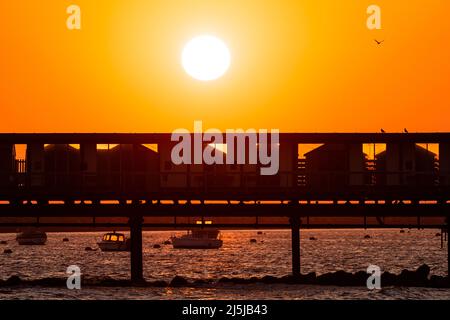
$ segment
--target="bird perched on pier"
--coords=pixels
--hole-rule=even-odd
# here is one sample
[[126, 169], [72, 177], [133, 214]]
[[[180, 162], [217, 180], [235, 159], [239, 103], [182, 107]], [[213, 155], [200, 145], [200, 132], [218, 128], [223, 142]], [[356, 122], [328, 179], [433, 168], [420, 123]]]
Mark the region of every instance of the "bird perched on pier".
[[378, 41], [380, 40], [375, 39], [373, 40], [378, 44], [376, 45], [381, 45], [384, 41], [385, 40]]
[[385, 131], [382, 127], [381, 129], [381, 133], [385, 133]]
[[408, 133], [408, 131], [405, 127], [404, 129], [404, 133]]

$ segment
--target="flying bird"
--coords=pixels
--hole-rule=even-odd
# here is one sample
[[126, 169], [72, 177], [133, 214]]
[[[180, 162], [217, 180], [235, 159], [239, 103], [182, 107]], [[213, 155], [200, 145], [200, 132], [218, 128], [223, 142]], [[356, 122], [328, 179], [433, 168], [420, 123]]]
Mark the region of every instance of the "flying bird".
[[385, 130], [381, 128], [381, 133], [385, 133]]
[[408, 133], [408, 131], [405, 127], [404, 129], [404, 133]]
[[385, 40], [378, 41], [380, 40], [374, 39], [375, 42], [379, 45], [381, 45], [384, 41]]

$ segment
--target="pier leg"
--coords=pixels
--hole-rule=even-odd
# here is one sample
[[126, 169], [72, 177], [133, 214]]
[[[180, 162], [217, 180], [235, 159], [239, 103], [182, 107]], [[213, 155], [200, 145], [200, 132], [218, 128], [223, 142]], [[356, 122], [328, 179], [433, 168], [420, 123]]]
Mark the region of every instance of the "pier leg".
[[291, 217], [291, 228], [292, 234], [291, 238], [292, 244], [292, 273], [293, 277], [297, 279], [300, 278], [300, 218], [298, 217]]
[[[449, 286], [450, 284], [450, 242], [448, 236], [447, 239], [447, 250], [448, 254], [447, 259], [447, 265], [448, 269], [447, 276]], [[447, 216], [447, 233], [449, 232], [450, 228], [450, 216]]]
[[129, 221], [130, 225], [131, 250], [130, 254], [131, 272], [131, 280], [133, 284], [136, 284], [144, 282], [143, 273], [143, 264], [142, 241], [142, 228], [143, 218], [140, 216], [136, 216], [134, 217], [130, 217]]

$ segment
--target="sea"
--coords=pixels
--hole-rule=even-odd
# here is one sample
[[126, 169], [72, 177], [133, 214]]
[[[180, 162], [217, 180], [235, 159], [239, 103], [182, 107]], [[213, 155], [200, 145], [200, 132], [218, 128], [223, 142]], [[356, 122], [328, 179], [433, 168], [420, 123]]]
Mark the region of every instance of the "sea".
[[[291, 271], [291, 236], [288, 230], [221, 230], [223, 247], [215, 250], [174, 249], [171, 244], [162, 244], [174, 234], [184, 234], [184, 230], [172, 231], [144, 231], [143, 239], [144, 278], [149, 281], [164, 280], [168, 282], [178, 275], [192, 281], [197, 279], [212, 280], [210, 284], [185, 287], [103, 287], [88, 286], [73, 290], [62, 287], [40, 287], [34, 286], [0, 287], [0, 299], [85, 299], [89, 300], [104, 299], [226, 299], [285, 299], [289, 300], [304, 299], [450, 299], [450, 289], [403, 287], [383, 287], [378, 290], [370, 290], [365, 287], [345, 287], [290, 284], [233, 284], [215, 282], [223, 277], [239, 277], [243, 278], [288, 275]], [[332, 229], [325, 230], [301, 229], [301, 273], [315, 272], [319, 274], [341, 270], [352, 272], [367, 270], [369, 265], [379, 266], [381, 270], [398, 274], [404, 269], [414, 270], [422, 264], [430, 265], [432, 275], [447, 275], [447, 242], [441, 248], [440, 230], [394, 229]], [[15, 241], [15, 234], [0, 234], [0, 239], [8, 242], [0, 247], [0, 279], [5, 280], [14, 275], [24, 280], [67, 277], [67, 267], [74, 265], [79, 267], [82, 277], [108, 277], [114, 279], [130, 279], [130, 254], [126, 252], [101, 252], [96, 244], [101, 238], [102, 232], [78, 233], [48, 233], [47, 245], [41, 246], [19, 246]], [[12, 249], [12, 254], [3, 253], [5, 249]], [[91, 247], [94, 251], [86, 251], [85, 247]], [[63, 242], [63, 238], [68, 238], [69, 242]]]

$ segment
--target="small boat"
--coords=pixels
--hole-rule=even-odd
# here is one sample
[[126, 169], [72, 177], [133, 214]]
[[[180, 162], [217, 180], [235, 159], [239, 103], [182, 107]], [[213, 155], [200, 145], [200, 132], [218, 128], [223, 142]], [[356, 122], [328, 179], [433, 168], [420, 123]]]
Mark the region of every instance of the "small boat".
[[113, 233], [108, 233], [104, 234], [101, 241], [97, 243], [101, 250], [104, 251], [130, 251], [130, 239], [127, 239], [124, 234], [120, 233], [112, 232]]
[[204, 229], [193, 229], [188, 231], [188, 233], [183, 235], [179, 237], [175, 236], [171, 237], [173, 248], [196, 249], [217, 249], [221, 247], [223, 243], [219, 236], [220, 232], [218, 229], [210, 228], [206, 228]]
[[45, 232], [39, 230], [31, 229], [32, 230], [28, 230], [18, 233], [16, 236], [16, 241], [17, 241], [19, 245], [43, 245], [45, 244], [47, 240], [47, 236]]

